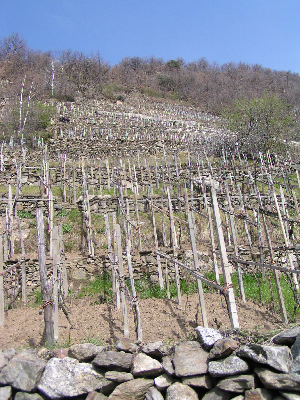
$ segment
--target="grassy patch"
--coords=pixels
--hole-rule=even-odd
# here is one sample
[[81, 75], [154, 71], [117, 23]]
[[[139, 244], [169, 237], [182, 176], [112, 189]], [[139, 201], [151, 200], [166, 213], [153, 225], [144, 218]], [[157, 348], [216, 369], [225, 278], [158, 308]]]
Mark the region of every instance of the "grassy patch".
[[[270, 307], [272, 304], [272, 295], [273, 293], [276, 310], [279, 311], [279, 304], [275, 281], [273, 274], [270, 274], [270, 279], [272, 291], [271, 294], [269, 280], [262, 277], [261, 273], [252, 274], [246, 273], [243, 276], [243, 280], [245, 295], [246, 299], [250, 299], [260, 304], [263, 304]], [[295, 318], [295, 301], [294, 296], [287, 279], [283, 273], [280, 277], [280, 284], [286, 308], [289, 319], [294, 320]], [[231, 274], [232, 282], [234, 286], [235, 296], [239, 297], [239, 288], [237, 271]], [[205, 273], [205, 277], [213, 281], [214, 281], [214, 275], [212, 271], [211, 273]], [[220, 276], [220, 284], [224, 286], [224, 280], [222, 276]], [[296, 314], [298, 319], [300, 316], [300, 310], [297, 308]]]
[[99, 304], [111, 302], [113, 301], [113, 294], [112, 287], [111, 278], [108, 272], [104, 272], [99, 275], [93, 280], [88, 282], [86, 286], [82, 288], [79, 294], [80, 298], [87, 296], [97, 297], [95, 304]]
[[31, 213], [31, 212], [23, 210], [19, 210], [18, 212], [17, 210], [17, 216], [20, 218], [27, 218], [32, 219], [36, 217]]

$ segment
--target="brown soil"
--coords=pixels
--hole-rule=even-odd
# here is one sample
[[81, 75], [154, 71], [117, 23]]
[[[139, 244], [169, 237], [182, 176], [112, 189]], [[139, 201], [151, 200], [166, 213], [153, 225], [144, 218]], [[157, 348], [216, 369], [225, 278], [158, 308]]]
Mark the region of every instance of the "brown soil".
[[[71, 344], [93, 341], [105, 345], [115, 344], [117, 340], [123, 336], [122, 327], [122, 312], [113, 304], [94, 305], [86, 298], [79, 300], [71, 300], [68, 304], [70, 311], [70, 319], [73, 325], [72, 330], [65, 316], [60, 310], [59, 319], [59, 341], [61, 345], [69, 346]], [[187, 296], [182, 297], [182, 306], [177, 305], [176, 299], [169, 300], [165, 299], [155, 299], [139, 300], [140, 311], [142, 320], [143, 342], [162, 340], [166, 343], [173, 343], [183, 339], [192, 339], [196, 326], [201, 325], [201, 313], [197, 310], [199, 299], [197, 295]], [[42, 347], [44, 319], [43, 315], [39, 315], [38, 308], [22, 307], [7, 312], [5, 316], [5, 325], [0, 328], [0, 349], [27, 347]], [[279, 316], [275, 316], [264, 308], [250, 301], [243, 303], [237, 299], [239, 321], [241, 330], [252, 330], [257, 327], [260, 333], [281, 327]], [[225, 329], [230, 327], [225, 298], [215, 293], [205, 293], [205, 300], [209, 327]], [[135, 328], [132, 310], [128, 308], [129, 317], [130, 337], [135, 340]]]

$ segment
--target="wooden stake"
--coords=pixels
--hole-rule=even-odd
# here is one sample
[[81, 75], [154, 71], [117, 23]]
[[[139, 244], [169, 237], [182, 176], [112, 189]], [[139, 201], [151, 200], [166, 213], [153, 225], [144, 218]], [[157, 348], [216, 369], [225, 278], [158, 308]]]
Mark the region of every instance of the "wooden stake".
[[[194, 265], [196, 271], [200, 272], [200, 269], [198, 255], [196, 245], [195, 236], [194, 225], [190, 211], [187, 213], [189, 228], [190, 236], [192, 248], [193, 253]], [[206, 328], [208, 327], [207, 317], [206, 315], [206, 311], [202, 281], [199, 279], [197, 279], [197, 283], [198, 289], [199, 299], [202, 315], [203, 327]]]
[[[169, 188], [167, 188], [167, 192], [169, 208], [170, 226], [172, 241], [173, 253], [173, 257], [177, 257], [177, 250], [178, 248], [177, 239], [175, 227], [173, 214], [173, 210], [170, 195]], [[177, 290], [177, 294], [178, 304], [181, 305], [181, 301], [180, 282], [180, 278], [179, 274], [178, 265], [174, 262], [175, 272], [176, 286]]]
[[52, 306], [50, 286], [48, 281], [47, 274], [46, 263], [45, 242], [44, 231], [43, 214], [41, 208], [37, 208], [37, 228], [38, 246], [38, 250], [39, 268], [40, 274], [41, 288], [43, 303], [44, 314], [45, 332], [45, 340], [48, 345], [54, 345], [54, 331], [52, 317]]
[[[153, 206], [152, 205], [152, 199], [151, 201], [151, 211], [152, 215], [153, 231], [154, 236], [155, 248], [158, 252], [159, 249], [157, 236], [156, 225], [156, 224]], [[163, 289], [164, 285], [161, 265], [160, 257], [157, 253], [157, 260], [158, 272], [160, 288]]]
[[228, 295], [227, 300], [228, 310], [232, 328], [235, 329], [239, 329], [238, 317], [235, 299], [232, 284], [230, 272], [228, 260], [224, 238], [222, 229], [222, 225], [216, 193], [216, 191], [212, 183], [211, 189], [212, 201], [214, 215], [215, 225], [216, 227], [220, 253], [225, 287], [228, 288]]
[[[273, 196], [278, 215], [281, 228], [284, 239], [285, 244], [288, 249], [289, 246], [289, 240], [286, 234], [285, 229], [282, 218], [278, 202], [273, 183], [271, 176], [270, 177], [271, 184], [273, 195]], [[291, 254], [288, 250], [287, 253], [287, 254], [290, 266], [291, 269], [295, 269]], [[299, 286], [297, 276], [296, 274], [293, 274], [293, 279], [296, 289], [299, 290]]]
[[121, 235], [120, 228], [120, 227], [117, 223], [116, 228], [117, 245], [118, 253], [119, 275], [120, 282], [119, 282], [121, 290], [121, 300], [123, 317], [124, 337], [129, 337], [129, 331], [127, 313], [127, 309], [124, 290], [125, 290], [124, 285], [125, 285], [124, 280], [123, 260], [122, 255]]
[[26, 301], [26, 275], [25, 256], [25, 251], [23, 239], [22, 234], [21, 225], [19, 217], [17, 215], [17, 221], [19, 233], [20, 242], [21, 252], [21, 260], [22, 280], [22, 286], [21, 284], [22, 290], [22, 301], [25, 305]]
[[131, 260], [131, 253], [130, 232], [130, 226], [129, 222], [124, 220], [124, 225], [126, 237], [126, 253], [128, 269], [130, 281], [132, 296], [133, 308], [134, 306], [136, 317], [136, 326], [137, 340], [142, 343], [142, 327], [139, 307], [138, 302], [137, 295], [135, 287], [133, 271]]
[[52, 248], [53, 246], [53, 288], [54, 310], [54, 339], [57, 343], [59, 339], [59, 331], [58, 310], [58, 276], [59, 254], [59, 243], [58, 238], [59, 234], [58, 230], [58, 226], [54, 226], [53, 229], [52, 242], [53, 240]]
[[[227, 197], [229, 212], [230, 210], [230, 214], [229, 216], [233, 241], [235, 256], [238, 260], [238, 257], [239, 259], [237, 238], [236, 229], [233, 213], [233, 209], [231, 201], [230, 195], [227, 184], [225, 181], [225, 188]], [[244, 288], [242, 274], [241, 270], [238, 263], [237, 264], [238, 279], [239, 283], [240, 295], [244, 303], [245, 301], [246, 303]]]
[[[273, 268], [273, 272], [278, 298], [279, 304], [282, 320], [285, 325], [288, 325], [288, 321], [286, 309], [283, 296], [282, 293], [278, 272], [274, 269]], [[274, 255], [271, 241], [266, 221], [265, 213], [261, 213], [263, 222], [264, 229], [266, 236], [271, 259], [271, 263], [272, 263], [274, 259]], [[262, 209], [262, 203], [260, 194], [257, 188], [257, 194], [259, 205]]]

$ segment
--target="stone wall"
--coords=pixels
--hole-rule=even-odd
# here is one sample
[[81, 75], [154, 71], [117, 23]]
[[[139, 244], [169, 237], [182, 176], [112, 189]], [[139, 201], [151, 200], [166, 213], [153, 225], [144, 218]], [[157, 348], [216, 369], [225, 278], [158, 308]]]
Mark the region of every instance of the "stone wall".
[[13, 348], [0, 353], [0, 400], [34, 400], [51, 399], [102, 400], [106, 399], [187, 400], [230, 400], [261, 400], [265, 399], [292, 400], [300, 399], [300, 325], [276, 335], [267, 345], [242, 343], [229, 337], [223, 337], [220, 332], [210, 328], [197, 327], [196, 332], [197, 340], [180, 342], [173, 346], [164, 345], [161, 341], [145, 344], [135, 343], [123, 337], [114, 348], [107, 348], [89, 343], [74, 345], [67, 349], [54, 350], [42, 349], [38, 351], [24, 350], [17, 354]]

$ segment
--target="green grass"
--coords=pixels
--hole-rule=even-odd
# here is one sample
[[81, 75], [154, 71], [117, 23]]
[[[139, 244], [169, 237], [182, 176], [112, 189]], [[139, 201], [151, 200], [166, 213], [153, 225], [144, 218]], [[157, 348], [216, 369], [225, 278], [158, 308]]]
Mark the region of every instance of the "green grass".
[[18, 210], [20, 211], [17, 211], [17, 214], [19, 218], [27, 218], [32, 219], [36, 217], [30, 212], [22, 210]]
[[[165, 285], [163, 289], [161, 289], [158, 283], [152, 283], [149, 279], [145, 278], [146, 279], [139, 280], [135, 282], [135, 287], [139, 298], [143, 299], [154, 298], [160, 298], [162, 299], [167, 298], [167, 290]], [[180, 282], [180, 288], [181, 294], [195, 294], [198, 290], [196, 281], [192, 278], [190, 279], [182, 279]], [[170, 298], [177, 298], [177, 293], [176, 282], [171, 280], [169, 285], [170, 291]], [[129, 286], [129, 278], [126, 281], [127, 286]]]
[[97, 297], [96, 298], [95, 304], [99, 304], [111, 302], [113, 301], [113, 295], [111, 279], [109, 272], [104, 272], [99, 275], [93, 280], [88, 282], [87, 285], [82, 288], [79, 294], [80, 298], [87, 296]]
[[[261, 272], [255, 274], [243, 273], [243, 280], [245, 295], [246, 299], [250, 299], [260, 304], [268, 306], [272, 306], [272, 296], [270, 290], [269, 279], [263, 279]], [[295, 314], [294, 310], [295, 302], [294, 296], [285, 275], [280, 275], [280, 284], [286, 308], [289, 319], [294, 320], [295, 318]], [[279, 306], [276, 286], [273, 274], [271, 274], [270, 277], [271, 285], [275, 303], [277, 311], [279, 311]], [[238, 278], [237, 271], [231, 274], [236, 298], [240, 295], [239, 290]], [[206, 273], [205, 276], [207, 279], [214, 280], [214, 275], [212, 271], [211, 273]], [[220, 276], [220, 284], [224, 286], [224, 280], [222, 276]], [[300, 311], [298, 308], [297, 313], [297, 318], [300, 318]]]

